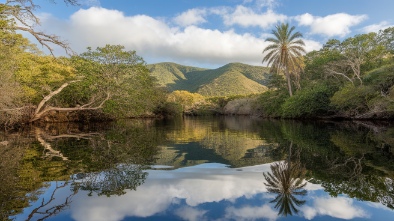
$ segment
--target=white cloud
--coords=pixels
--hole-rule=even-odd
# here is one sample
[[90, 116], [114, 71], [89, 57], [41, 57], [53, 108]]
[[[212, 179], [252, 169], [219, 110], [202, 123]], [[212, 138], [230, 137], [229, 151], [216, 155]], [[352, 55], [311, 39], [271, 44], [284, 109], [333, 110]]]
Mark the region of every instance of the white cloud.
[[261, 6], [262, 7], [274, 8], [275, 7], [278, 5], [278, 1], [276, 0], [256, 0], [257, 4]]
[[230, 207], [226, 209], [226, 213], [225, 218], [231, 220], [247, 220], [266, 219], [270, 221], [275, 221], [278, 217], [277, 212], [267, 205], [262, 205], [264, 206], [257, 207], [247, 206], [240, 208]]
[[275, 13], [274, 11], [270, 9], [263, 13], [257, 13], [253, 10], [244, 6], [237, 6], [234, 12], [224, 15], [223, 14], [224, 23], [229, 26], [234, 25], [239, 25], [243, 27], [248, 27], [255, 26], [260, 27], [264, 29], [269, 27], [280, 22], [284, 22], [287, 18], [287, 16], [280, 14]]
[[314, 16], [308, 13], [302, 15], [296, 16], [295, 19], [299, 24], [301, 26], [310, 26], [312, 34], [319, 34], [324, 35], [330, 37], [334, 36], [338, 36], [343, 37], [350, 33], [350, 28], [358, 24], [367, 19], [367, 15], [351, 15], [344, 13], [339, 13], [330, 15], [323, 17], [318, 16]]
[[[186, 205], [175, 211], [175, 215], [188, 220], [203, 220], [206, 211], [197, 209], [192, 207], [205, 203], [212, 202], [219, 202], [225, 200], [231, 202], [240, 197], [250, 197], [267, 191], [263, 183], [263, 177], [262, 173], [270, 170], [270, 164], [260, 165], [248, 168], [243, 168], [242, 172], [225, 167], [215, 167], [209, 170], [205, 169], [210, 164], [196, 166], [167, 171], [159, 171], [157, 170], [149, 171], [149, 177], [144, 184], [138, 187], [136, 191], [129, 191], [124, 195], [116, 197], [96, 197], [98, 196], [87, 197], [82, 194], [77, 195], [73, 198], [75, 202], [71, 208], [71, 215], [74, 220], [82, 221], [118, 221], [128, 216], [147, 217], [166, 211], [176, 199], [180, 199], [185, 200]], [[243, 215], [251, 217], [255, 216], [264, 217], [276, 217], [276, 213], [266, 205], [261, 208], [246, 208], [239, 209], [231, 208], [227, 211], [229, 216], [239, 216]], [[264, 210], [264, 214], [260, 210]]]
[[207, 12], [205, 9], [191, 9], [184, 12], [174, 18], [175, 23], [183, 27], [184, 27], [192, 25], [196, 25], [207, 22], [205, 21], [207, 20], [203, 17], [206, 16]]
[[366, 26], [367, 27], [362, 28], [362, 32], [367, 33], [373, 32], [377, 32], [381, 30], [383, 30], [392, 26], [394, 26], [389, 23], [390, 22], [384, 21], [381, 22], [377, 24], [374, 24]]
[[176, 210], [174, 213], [178, 216], [184, 220], [191, 221], [200, 221], [205, 220], [204, 217], [204, 216], [207, 211], [205, 210], [199, 210], [195, 208], [189, 207], [183, 207], [181, 208]]
[[56, 33], [69, 41], [73, 49], [78, 53], [85, 51], [88, 46], [95, 48], [104, 46], [106, 44], [120, 44], [125, 46], [127, 50], [135, 50], [149, 63], [167, 61], [171, 61], [183, 64], [189, 64], [196, 63], [208, 65], [223, 65], [232, 62], [241, 62], [254, 65], [261, 65], [262, 56], [261, 52], [267, 44], [263, 39], [254, 36], [250, 34], [239, 34], [232, 30], [224, 31], [200, 28], [195, 26], [189, 26], [184, 28], [176, 27], [171, 27], [163, 21], [144, 15], [126, 16], [120, 11], [101, 8], [93, 7], [85, 10], [81, 9], [72, 15], [68, 21], [60, 21], [56, 18], [43, 21], [43, 27]]
[[[163, 20], [144, 15], [127, 16], [119, 11], [96, 7], [92, 7], [88, 9], [81, 9], [70, 16], [69, 20], [61, 20], [49, 14], [43, 15], [42, 28], [57, 34], [68, 41], [73, 50], [79, 53], [86, 51], [86, 47], [102, 47], [108, 44], [117, 44], [124, 45], [127, 50], [136, 50], [138, 55], [142, 56], [148, 63], [152, 63], [168, 61], [188, 65], [207, 67], [218, 67], [231, 62], [240, 62], [253, 65], [262, 65], [261, 61], [263, 57], [262, 51], [268, 44], [263, 37], [268, 35], [263, 33], [259, 37], [248, 33], [237, 33], [234, 29], [227, 30], [207, 29], [191, 25], [184, 27], [172, 27]], [[214, 8], [203, 10], [190, 10], [178, 16], [179, 22], [183, 21], [183, 25], [203, 22], [203, 13], [220, 15], [232, 20], [227, 20], [228, 24], [257, 25], [266, 27], [286, 17], [277, 15], [272, 11], [268, 11], [264, 14], [256, 14], [250, 9], [240, 6], [233, 13], [229, 13], [229, 8]], [[321, 44], [312, 40], [305, 40], [307, 51], [317, 50], [321, 48]], [[54, 53], [64, 55], [63, 50], [56, 48]], [[271, 14], [275, 15], [267, 20], [263, 17]], [[230, 15], [236, 15], [232, 19]]]
[[309, 220], [313, 219], [315, 216], [322, 215], [326, 215], [337, 218], [343, 219], [347, 219], [347, 220], [355, 218], [366, 218], [370, 216], [362, 209], [354, 205], [353, 204], [353, 200], [348, 198], [339, 197], [337, 198], [316, 198], [314, 202], [313, 207], [305, 206], [300, 209], [303, 213], [304, 217]]
[[319, 50], [321, 49], [323, 45], [319, 42], [313, 40], [307, 39], [303, 39], [303, 40], [305, 44], [305, 50], [306, 52], [310, 52], [315, 50]]

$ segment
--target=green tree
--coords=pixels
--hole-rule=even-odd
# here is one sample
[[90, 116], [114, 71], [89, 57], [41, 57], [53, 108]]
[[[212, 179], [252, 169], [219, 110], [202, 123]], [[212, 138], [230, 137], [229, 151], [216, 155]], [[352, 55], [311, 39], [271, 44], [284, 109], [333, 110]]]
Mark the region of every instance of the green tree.
[[74, 110], [83, 109], [101, 109], [115, 117], [129, 117], [138, 116], [153, 112], [158, 105], [165, 101], [165, 94], [159, 88], [154, 78], [150, 76], [144, 60], [133, 51], [126, 51], [123, 45], [107, 45], [104, 47], [97, 47], [95, 51], [90, 48], [79, 56], [72, 57], [75, 69], [82, 79], [64, 90], [63, 102], [75, 106]]
[[305, 52], [304, 46], [305, 44], [301, 38], [302, 34], [298, 32], [293, 33], [295, 26], [289, 27], [289, 24], [281, 24], [277, 25], [275, 30], [272, 30], [272, 34], [276, 37], [271, 38], [267, 38], [266, 41], [272, 43], [266, 47], [263, 51], [263, 53], [267, 52], [263, 59], [263, 62], [267, 62], [271, 67], [271, 71], [282, 72], [284, 73], [286, 77], [289, 94], [291, 96], [293, 95], [291, 81], [291, 75], [298, 83], [299, 75], [303, 68], [303, 61], [302, 57]]
[[373, 32], [367, 34], [363, 34], [348, 38], [341, 42], [332, 40], [327, 43], [336, 43], [320, 50], [328, 54], [335, 54], [337, 58], [326, 64], [324, 71], [327, 76], [339, 76], [344, 78], [354, 84], [355, 80], [362, 84], [363, 84], [363, 76], [366, 72], [382, 65], [386, 59], [390, 57], [389, 45], [390, 33], [389, 31], [378, 34]]

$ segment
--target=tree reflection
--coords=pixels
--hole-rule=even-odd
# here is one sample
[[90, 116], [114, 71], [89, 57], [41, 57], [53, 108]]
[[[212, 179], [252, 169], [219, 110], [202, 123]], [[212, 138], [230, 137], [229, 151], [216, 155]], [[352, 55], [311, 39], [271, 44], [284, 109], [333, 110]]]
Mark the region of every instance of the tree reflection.
[[270, 202], [272, 203], [276, 203], [274, 208], [278, 209], [278, 214], [284, 216], [296, 214], [299, 212], [298, 207], [302, 206], [307, 201], [298, 199], [297, 196], [304, 196], [308, 193], [304, 188], [308, 183], [304, 182], [305, 170], [301, 165], [300, 161], [298, 160], [292, 163], [290, 159], [291, 159], [291, 153], [292, 143], [289, 148], [289, 156], [287, 161], [277, 162], [270, 165], [271, 172], [263, 173], [266, 182], [264, 183], [267, 187], [268, 192], [276, 194], [276, 198]]
[[[166, 139], [164, 131], [152, 126], [154, 120], [117, 121], [112, 123], [84, 125], [78, 124], [49, 124], [42, 127], [33, 127], [23, 133], [8, 133], [6, 137], [0, 133], [0, 154], [3, 158], [0, 162], [0, 220], [9, 220], [17, 217], [26, 208], [31, 206], [32, 213], [26, 219], [34, 220], [38, 217], [52, 217], [69, 207], [72, 198], [79, 190], [83, 190], [90, 194], [94, 193], [107, 196], [124, 194], [127, 189], [132, 190], [143, 184], [148, 175], [145, 166], [154, 163], [159, 147]], [[54, 182], [64, 184], [54, 186]], [[67, 193], [67, 188], [71, 188], [71, 192]], [[44, 191], [50, 195], [43, 196]], [[56, 188], [51, 195], [52, 188]], [[38, 199], [45, 197], [43, 201]]]
[[26, 221], [35, 220], [44, 220], [59, 213], [68, 207], [69, 207], [72, 202], [72, 197], [79, 191], [75, 190], [68, 196], [63, 198], [60, 202], [56, 202], [56, 192], [61, 191], [61, 189], [66, 187], [68, 184], [68, 182], [63, 182], [63, 184], [56, 182], [55, 184], [55, 188], [50, 195], [48, 199], [42, 198], [41, 204], [37, 207], [33, 209], [26, 220]]
[[89, 191], [89, 196], [95, 191], [99, 196], [102, 195], [110, 196], [113, 195], [122, 195], [126, 193], [124, 189], [135, 190], [138, 186], [142, 185], [147, 177], [148, 173], [143, 170], [143, 166], [139, 165], [120, 165], [120, 166], [108, 169], [104, 171], [100, 172], [89, 173], [83, 174], [81, 173], [77, 174], [73, 177], [74, 181], [73, 185], [74, 189], [78, 189], [85, 190]]

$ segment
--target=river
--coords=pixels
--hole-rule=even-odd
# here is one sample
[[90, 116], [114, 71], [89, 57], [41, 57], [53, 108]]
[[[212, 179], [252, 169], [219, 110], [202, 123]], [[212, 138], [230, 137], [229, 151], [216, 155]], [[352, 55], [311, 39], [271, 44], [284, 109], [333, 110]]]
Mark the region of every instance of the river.
[[26, 129], [16, 132], [0, 132], [0, 215], [2, 220], [57, 220], [96, 221], [147, 220], [370, 220], [394, 220], [394, 127], [388, 122], [341, 122], [268, 120], [245, 117], [187, 117], [170, 119], [133, 119], [107, 123], [77, 124], [51, 124]]

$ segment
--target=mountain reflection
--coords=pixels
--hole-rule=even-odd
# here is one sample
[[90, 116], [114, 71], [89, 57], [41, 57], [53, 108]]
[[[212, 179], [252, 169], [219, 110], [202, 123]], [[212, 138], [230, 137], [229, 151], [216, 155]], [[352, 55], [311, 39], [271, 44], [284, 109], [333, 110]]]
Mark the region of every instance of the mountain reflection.
[[351, 123], [311, 123], [292, 121], [267, 121], [249, 120], [242, 124], [235, 120], [220, 119], [204, 120], [199, 118], [185, 119], [172, 125], [162, 120], [128, 120], [100, 125], [71, 125], [55, 124], [20, 133], [0, 135], [0, 220], [36, 220], [40, 219], [89, 221], [106, 220], [124, 220], [143, 218], [161, 220], [275, 220], [287, 219], [328, 220], [363, 218], [374, 220], [390, 220], [394, 215], [394, 155], [392, 151], [394, 144], [394, 127], [371, 128]]
[[268, 192], [276, 194], [276, 198], [270, 202], [275, 204], [275, 208], [278, 209], [278, 215], [286, 216], [296, 214], [300, 211], [298, 208], [305, 204], [306, 201], [298, 199], [297, 196], [303, 196], [307, 195], [307, 190], [304, 189], [307, 183], [304, 178], [305, 174], [305, 169], [301, 165], [300, 161], [298, 160], [292, 163], [290, 159], [291, 158], [291, 154], [292, 142], [289, 148], [289, 156], [287, 161], [277, 162], [270, 165], [271, 172], [264, 172], [263, 174], [266, 182], [264, 183], [267, 187]]

